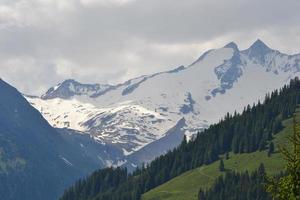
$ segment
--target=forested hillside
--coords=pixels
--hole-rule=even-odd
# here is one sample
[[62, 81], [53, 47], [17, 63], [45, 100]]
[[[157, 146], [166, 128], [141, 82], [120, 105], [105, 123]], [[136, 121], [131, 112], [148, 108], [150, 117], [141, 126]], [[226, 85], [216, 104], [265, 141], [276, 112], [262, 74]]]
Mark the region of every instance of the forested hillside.
[[78, 181], [75, 185], [66, 191], [61, 200], [91, 199], [104, 200], [126, 199], [131, 200], [140, 199], [142, 194], [163, 183], [191, 169], [216, 161], [222, 155], [232, 151], [236, 154], [248, 153], [266, 149], [274, 135], [283, 129], [282, 122], [293, 114], [297, 105], [300, 101], [300, 81], [296, 79], [291, 81], [289, 85], [284, 87], [278, 91], [275, 91], [267, 95], [263, 103], [258, 102], [256, 105], [246, 107], [242, 113], [227, 114], [219, 123], [211, 126], [200, 134], [192, 141], [188, 143], [185, 139], [180, 146], [167, 154], [156, 159], [147, 166], [136, 170], [133, 174], [127, 175], [126, 169], [109, 169], [99, 170], [86, 179]]
[[47, 122], [38, 111], [31, 106], [17, 89], [14, 88], [0, 79], [0, 200], [51, 200], [59, 198], [62, 194], [64, 189], [69, 186], [77, 179], [84, 176], [91, 171], [96, 169], [100, 166], [89, 157], [79, 148], [66, 140], [52, 127]]
[[[203, 191], [210, 189], [218, 178], [228, 172], [243, 173], [247, 171], [251, 173], [258, 169], [259, 165], [263, 163], [268, 175], [275, 175], [282, 171], [284, 172], [286, 163], [284, 159], [279, 151], [278, 147], [289, 145], [287, 138], [292, 134], [293, 124], [293, 118], [288, 119], [283, 121], [284, 129], [275, 135], [271, 142], [273, 143], [275, 148], [273, 153], [269, 154], [269, 148], [262, 151], [256, 151], [251, 153], [235, 154], [231, 152], [220, 156], [224, 164], [224, 170], [220, 171], [220, 159], [208, 165], [203, 165], [197, 168], [188, 171], [151, 190], [142, 195], [142, 200], [153, 200], [157, 199], [164, 200], [183, 200], [187, 199], [192, 200], [197, 200], [198, 198], [199, 188]], [[300, 119], [300, 112], [297, 108], [296, 116], [298, 122]]]
[[266, 173], [265, 168], [263, 164], [261, 164], [258, 169], [251, 173], [247, 171], [243, 173], [232, 172], [228, 172], [223, 176], [219, 177], [213, 187], [206, 191], [200, 190], [198, 197], [199, 200], [220, 200], [218, 199], [225, 200], [235, 200], [239, 199], [250, 200], [256, 199], [271, 200], [271, 196], [265, 191], [262, 184], [266, 184], [266, 179], [265, 181]]

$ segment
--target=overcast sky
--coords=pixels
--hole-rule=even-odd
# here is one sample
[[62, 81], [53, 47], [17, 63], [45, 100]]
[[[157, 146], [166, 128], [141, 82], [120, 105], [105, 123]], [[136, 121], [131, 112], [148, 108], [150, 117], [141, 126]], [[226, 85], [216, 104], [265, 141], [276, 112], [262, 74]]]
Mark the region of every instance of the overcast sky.
[[294, 0], [133, 0], [0, 0], [0, 77], [16, 87], [21, 91], [29, 94], [40, 95], [50, 87], [65, 79], [72, 78], [87, 83], [118, 83], [142, 74], [147, 74], [174, 68], [181, 65], [187, 65], [191, 63], [205, 51], [212, 48], [219, 48], [231, 41], [235, 41], [241, 49], [245, 49], [258, 38], [262, 40], [271, 47], [286, 53], [300, 53], [300, 0]]

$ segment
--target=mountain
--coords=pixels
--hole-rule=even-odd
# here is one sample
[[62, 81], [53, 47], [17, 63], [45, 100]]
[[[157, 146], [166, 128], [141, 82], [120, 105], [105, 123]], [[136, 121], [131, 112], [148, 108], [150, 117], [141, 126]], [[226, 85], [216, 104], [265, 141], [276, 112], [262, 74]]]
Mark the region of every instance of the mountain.
[[[63, 190], [77, 179], [85, 176], [92, 171], [105, 165], [96, 157], [96, 152], [86, 152], [74, 138], [75, 134], [60, 133], [51, 126], [36, 109], [31, 106], [23, 96], [14, 88], [0, 79], [0, 175], [0, 195], [2, 200], [52, 200], [56, 199], [62, 194]], [[80, 142], [89, 142], [89, 148], [99, 153], [101, 152], [99, 144], [94, 143], [93, 140], [87, 138], [84, 140], [80, 138]]]
[[125, 157], [126, 161], [122, 166], [122, 167], [126, 167], [129, 171], [134, 171], [134, 170], [137, 166], [141, 166], [146, 163], [144, 162], [146, 161], [150, 161], [154, 160], [157, 156], [164, 154], [165, 154], [170, 150], [175, 148], [180, 145], [180, 144], [184, 138], [184, 131], [185, 133], [184, 127], [186, 126], [184, 117], [183, 119], [182, 117], [175, 126], [166, 132], [165, 136], [145, 146], [139, 150]]
[[70, 79], [63, 82], [54, 87], [50, 88], [41, 98], [46, 100], [47, 99], [59, 98], [66, 99], [70, 98], [74, 96], [83, 95], [89, 96], [91, 97], [104, 94], [107, 91], [114, 87], [113, 86], [106, 84], [101, 85], [99, 84], [82, 84], [74, 80]]
[[[285, 171], [287, 163], [279, 149], [280, 146], [291, 146], [287, 138], [293, 136], [293, 118], [291, 117], [286, 120], [282, 121], [283, 129], [279, 132], [275, 134], [271, 140], [275, 147], [275, 151], [269, 156], [269, 147], [261, 151], [257, 151], [249, 153], [235, 154], [232, 151], [224, 155], [220, 155], [220, 159], [224, 161], [225, 171], [220, 171], [219, 167], [220, 165], [220, 160], [218, 160], [210, 164], [201, 166], [197, 168], [190, 170], [151, 190], [143, 195], [142, 200], [151, 200], [155, 199], [166, 200], [170, 200], [174, 199], [183, 200], [187, 199], [192, 200], [198, 200], [199, 188], [203, 191], [208, 191], [212, 194], [217, 195], [223, 194], [218, 189], [231, 186], [230, 191], [234, 191], [239, 188], [237, 187], [239, 179], [236, 177], [234, 187], [229, 183], [221, 184], [221, 188], [215, 188], [216, 182], [221, 176], [227, 177], [227, 172], [236, 173], [243, 173], [250, 174], [256, 170], [262, 162], [266, 168], [268, 177], [272, 175], [276, 176], [281, 172]], [[242, 199], [240, 200], [249, 199], [267, 199], [254, 197], [248, 198], [243, 197], [240, 189], [238, 192], [241, 196], [232, 193], [230, 198], [207, 198], [209, 199]], [[257, 180], [257, 188], [263, 191], [264, 187], [263, 182]], [[295, 114], [297, 122], [300, 123], [300, 111], [298, 107]], [[249, 189], [251, 188], [248, 184], [244, 189]], [[252, 192], [252, 196], [258, 194], [257, 192]], [[211, 189], [217, 189], [212, 192]], [[200, 198], [200, 200], [204, 200], [205, 198]], [[244, 182], [241, 186], [245, 186]], [[257, 191], [256, 189], [251, 191]]]
[[[123, 200], [158, 199], [196, 199], [200, 188], [203, 189], [213, 185], [213, 181], [220, 175], [228, 170], [240, 171], [249, 170], [254, 171], [262, 162], [266, 164], [267, 172], [272, 172], [272, 174], [279, 174], [285, 167], [284, 156], [278, 153], [278, 145], [290, 145], [289, 141], [287, 136], [292, 136], [294, 124], [293, 115], [299, 121], [299, 110], [296, 110], [300, 103], [300, 82], [298, 78], [294, 78], [289, 84], [267, 95], [262, 103], [258, 103], [252, 106], [249, 105], [240, 113], [227, 114], [224, 119], [206, 129], [189, 142], [185, 138], [178, 147], [161, 156], [156, 158], [145, 167], [138, 168], [132, 173], [124, 177], [123, 174], [127, 174], [127, 170], [120, 168], [109, 168], [95, 171], [92, 175], [83, 180], [78, 181], [74, 186], [66, 190], [60, 200], [75, 200], [79, 199], [102, 200], [125, 199]], [[257, 180], [256, 185], [253, 185], [253, 189], [258, 189], [247, 195], [247, 198], [262, 189], [261, 180]], [[233, 190], [235, 185], [231, 185], [227, 185]], [[243, 195], [241, 197], [232, 199], [245, 199]], [[192, 195], [185, 191], [193, 191]], [[188, 190], [190, 185], [193, 190]], [[218, 199], [223, 199], [220, 194]], [[219, 161], [224, 158], [223, 162]]]
[[[300, 54], [288, 55], [270, 48], [260, 40], [256, 40], [247, 50], [240, 50], [233, 41], [221, 48], [207, 51], [189, 66], [181, 66], [169, 71], [156, 73], [135, 78], [118, 85], [95, 88], [89, 85], [68, 80], [51, 89], [40, 98], [25, 97], [33, 106], [38, 109], [51, 125], [58, 128], [64, 128], [76, 130], [82, 133], [91, 135], [99, 143], [112, 145], [124, 153], [120, 163], [129, 162], [128, 157], [132, 154], [136, 154], [142, 149], [147, 146], [149, 152], [151, 151], [148, 145], [165, 137], [176, 125], [181, 119], [185, 118], [185, 125], [182, 129], [184, 134], [189, 137], [217, 122], [228, 112], [236, 111], [241, 112], [245, 106], [264, 99], [265, 94], [288, 83], [291, 78], [299, 75], [300, 65]], [[146, 155], [140, 162], [149, 162]], [[181, 140], [175, 141], [173, 139], [174, 144], [178, 144]], [[161, 155], [164, 151], [155, 156]], [[130, 163], [134, 165], [139, 163]]]

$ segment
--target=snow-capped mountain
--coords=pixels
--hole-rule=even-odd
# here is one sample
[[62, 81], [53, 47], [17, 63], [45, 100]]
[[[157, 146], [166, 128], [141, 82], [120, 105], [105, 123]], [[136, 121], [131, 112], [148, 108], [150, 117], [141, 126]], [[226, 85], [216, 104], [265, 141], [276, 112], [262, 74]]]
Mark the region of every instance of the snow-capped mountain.
[[139, 77], [114, 86], [108, 85], [93, 85], [81, 84], [72, 80], [68, 80], [51, 89], [40, 98], [26, 97], [33, 104], [54, 127], [74, 129], [89, 134], [102, 144], [113, 144], [123, 151], [124, 156], [128, 156], [144, 148], [153, 142], [161, 139], [184, 117], [186, 126], [182, 128], [188, 137], [213, 123], [218, 122], [227, 112], [242, 111], [245, 106], [263, 99], [268, 92], [281, 87], [292, 78], [299, 75], [300, 65], [300, 55], [288, 55], [270, 48], [259, 39], [246, 50], [239, 50], [237, 45], [232, 42], [219, 49], [208, 50], [188, 67], [181, 66], [173, 70]]
[[58, 98], [67, 99], [73, 96], [84, 95], [92, 97], [103, 94], [110, 89], [114, 87], [113, 86], [106, 84], [101, 84], [103, 85], [97, 84], [82, 84], [74, 80], [70, 79], [63, 82], [54, 87], [51, 87], [41, 98], [45, 100], [49, 99]]
[[[1, 188], [0, 193], [1, 199], [28, 200], [50, 200], [57, 199], [68, 186], [78, 179], [84, 177], [96, 169], [106, 165], [97, 156], [109, 160], [104, 151], [108, 151], [107, 147], [102, 147], [86, 136], [77, 134], [76, 136], [58, 132], [50, 125], [36, 109], [32, 107], [18, 91], [7, 83], [0, 79], [0, 151], [0, 180]], [[83, 145], [90, 145], [87, 153], [87, 148]]]

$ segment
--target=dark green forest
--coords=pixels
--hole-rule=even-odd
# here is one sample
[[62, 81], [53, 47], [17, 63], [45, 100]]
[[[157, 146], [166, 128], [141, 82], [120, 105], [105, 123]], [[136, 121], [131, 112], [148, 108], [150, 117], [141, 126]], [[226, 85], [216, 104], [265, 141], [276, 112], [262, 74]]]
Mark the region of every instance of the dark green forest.
[[[98, 170], [85, 179], [79, 181], [72, 187], [66, 190], [60, 200], [136, 200], [140, 199], [142, 194], [191, 169], [219, 160], [219, 156], [231, 151], [237, 154], [254, 152], [264, 150], [268, 147], [273, 135], [279, 132], [283, 127], [281, 123], [284, 119], [291, 117], [300, 101], [300, 81], [296, 78], [288, 85], [279, 90], [274, 91], [270, 94], [266, 95], [264, 102], [259, 102], [253, 106], [248, 105], [241, 114], [235, 112], [232, 114], [227, 114], [219, 123], [212, 125], [207, 129], [197, 135], [193, 141], [188, 142], [184, 139], [180, 146], [169, 152], [165, 155], [159, 157], [146, 166], [137, 169], [132, 173], [128, 174], [126, 169], [116, 168]], [[234, 177], [227, 180], [229, 181], [235, 177], [241, 177], [248, 176], [250, 186], [256, 179], [255, 174], [247, 175], [233, 173], [226, 175]], [[224, 196], [228, 190], [224, 188]], [[209, 192], [205, 193], [199, 195], [209, 195]], [[237, 181], [244, 181], [242, 179]]]
[[272, 199], [269, 194], [265, 191], [264, 186], [267, 182], [265, 177], [266, 177], [265, 167], [262, 163], [259, 168], [255, 171], [250, 174], [249, 172], [238, 173], [229, 171], [225, 175], [218, 178], [213, 186], [209, 190], [205, 191], [199, 190], [198, 200], [218, 200], [222, 199], [231, 200], [251, 200], [255, 199], [260, 200], [270, 200]]

